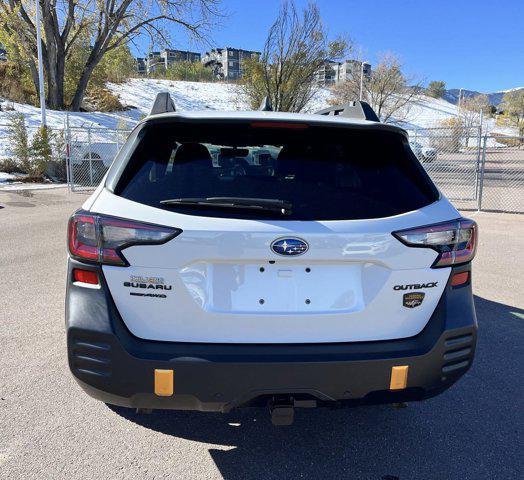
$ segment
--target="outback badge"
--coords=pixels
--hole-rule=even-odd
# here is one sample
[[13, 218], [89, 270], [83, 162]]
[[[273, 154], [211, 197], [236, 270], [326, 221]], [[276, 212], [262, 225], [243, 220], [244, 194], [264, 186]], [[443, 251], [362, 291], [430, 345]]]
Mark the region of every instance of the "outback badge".
[[409, 308], [413, 308], [417, 307], [421, 305], [425, 296], [425, 293], [421, 292], [416, 292], [414, 293], [407, 293], [403, 295], [403, 306]]

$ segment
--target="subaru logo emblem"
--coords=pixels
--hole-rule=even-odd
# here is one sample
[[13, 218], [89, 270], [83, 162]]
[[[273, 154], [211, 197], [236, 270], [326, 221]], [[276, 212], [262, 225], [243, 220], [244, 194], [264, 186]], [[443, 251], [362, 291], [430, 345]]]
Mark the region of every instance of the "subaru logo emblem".
[[271, 245], [271, 250], [275, 253], [279, 255], [286, 256], [295, 256], [303, 254], [308, 250], [309, 246], [305, 241], [298, 238], [282, 238], [274, 241]]

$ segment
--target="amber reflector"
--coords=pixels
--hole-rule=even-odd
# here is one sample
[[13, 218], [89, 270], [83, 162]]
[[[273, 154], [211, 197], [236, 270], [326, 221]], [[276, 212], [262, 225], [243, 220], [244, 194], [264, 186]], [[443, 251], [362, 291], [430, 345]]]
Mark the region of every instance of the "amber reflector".
[[457, 286], [462, 285], [468, 282], [469, 278], [469, 271], [465, 271], [467, 272], [463, 272], [455, 274], [454, 274], [451, 280], [451, 285], [453, 286]]

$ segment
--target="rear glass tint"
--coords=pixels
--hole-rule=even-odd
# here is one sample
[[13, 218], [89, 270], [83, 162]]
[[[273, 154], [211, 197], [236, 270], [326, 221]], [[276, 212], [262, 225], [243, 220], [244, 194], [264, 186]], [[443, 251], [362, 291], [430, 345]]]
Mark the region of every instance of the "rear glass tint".
[[[191, 215], [237, 218], [292, 220], [342, 220], [386, 217], [421, 208], [437, 200], [438, 192], [411, 151], [404, 136], [395, 132], [320, 126], [289, 125], [290, 128], [281, 128], [278, 124], [250, 123], [194, 123], [174, 122], [147, 125], [140, 134], [137, 146], [117, 184], [115, 194], [139, 203]], [[161, 201], [171, 199], [189, 199], [211, 197], [234, 197], [284, 200], [292, 205], [291, 212], [284, 215], [274, 211], [230, 210], [207, 206], [203, 208], [189, 205], [162, 205]]]

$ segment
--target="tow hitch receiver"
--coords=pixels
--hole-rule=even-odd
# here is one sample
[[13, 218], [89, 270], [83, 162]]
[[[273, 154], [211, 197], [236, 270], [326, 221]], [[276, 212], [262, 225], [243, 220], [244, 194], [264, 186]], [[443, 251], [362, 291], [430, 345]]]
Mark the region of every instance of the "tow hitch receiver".
[[292, 397], [273, 397], [269, 405], [272, 424], [276, 426], [288, 426], [293, 424], [294, 420], [294, 411], [295, 407], [306, 408], [312, 408], [316, 407], [316, 400], [297, 400]]
[[275, 405], [270, 408], [271, 417], [271, 421], [273, 425], [278, 426], [288, 426], [293, 424], [294, 418], [294, 409], [293, 405]]

